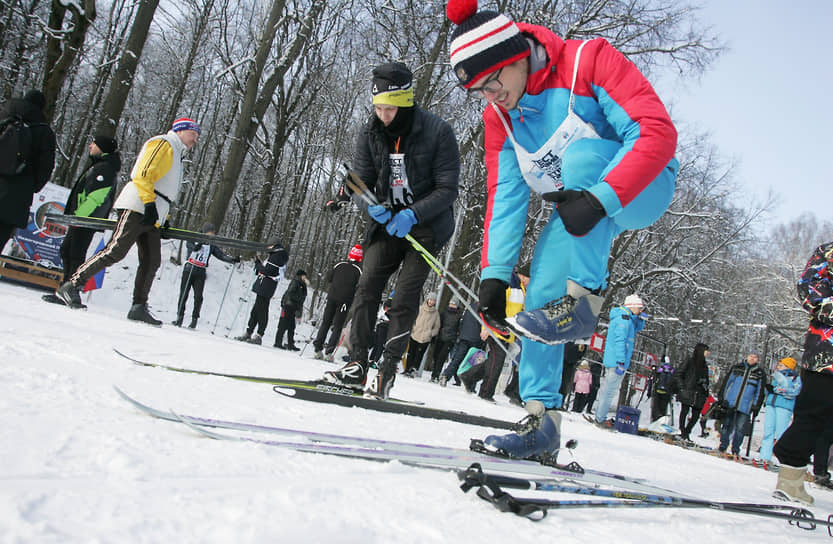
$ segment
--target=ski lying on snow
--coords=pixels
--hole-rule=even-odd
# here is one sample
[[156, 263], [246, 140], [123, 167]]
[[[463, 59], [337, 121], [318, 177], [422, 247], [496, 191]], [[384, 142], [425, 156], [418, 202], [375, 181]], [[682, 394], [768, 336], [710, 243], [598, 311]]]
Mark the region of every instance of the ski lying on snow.
[[134, 407], [151, 416], [170, 421], [185, 423], [206, 434], [205, 427], [293, 436], [304, 440], [299, 442], [261, 439], [212, 433], [214, 439], [238, 440], [286, 448], [298, 451], [336, 455], [364, 459], [386, 461], [398, 461], [430, 468], [465, 469], [473, 463], [479, 463], [487, 470], [502, 471], [553, 479], [565, 479], [591, 485], [617, 486], [644, 493], [669, 493], [667, 490], [648, 484], [640, 479], [583, 468], [584, 473], [525, 460], [517, 460], [479, 454], [468, 450], [448, 447], [324, 433], [251, 424], [175, 414], [150, 407], [133, 398], [114, 386], [117, 393]]
[[447, 420], [462, 423], [492, 428], [514, 430], [516, 423], [475, 415], [460, 411], [438, 409], [412, 404], [380, 399], [373, 397], [365, 397], [359, 394], [347, 395], [324, 389], [314, 389], [285, 387], [280, 385], [276, 385], [272, 388], [275, 392], [287, 397], [321, 403], [335, 404], [346, 407], [356, 407], [378, 411], [432, 419]]
[[[114, 353], [138, 365], [148, 367], [189, 374], [221, 377], [257, 383], [266, 383], [272, 385], [278, 385], [285, 388], [320, 390], [343, 395], [348, 395], [361, 397], [362, 393], [350, 388], [336, 385], [324, 380], [302, 380], [234, 374], [172, 366], [166, 364], [144, 361], [128, 355], [113, 347]], [[419, 401], [408, 401], [392, 397], [391, 402], [398, 403], [407, 403], [419, 406], [425, 404]]]

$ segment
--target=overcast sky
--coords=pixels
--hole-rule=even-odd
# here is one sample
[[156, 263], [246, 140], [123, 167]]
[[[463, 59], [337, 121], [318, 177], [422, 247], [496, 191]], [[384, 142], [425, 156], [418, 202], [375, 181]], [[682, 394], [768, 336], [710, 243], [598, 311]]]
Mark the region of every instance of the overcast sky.
[[687, 88], [664, 88], [661, 82], [657, 88], [664, 99], [671, 103], [674, 118], [710, 132], [725, 158], [737, 160], [736, 176], [753, 195], [763, 197], [770, 187], [780, 195], [780, 203], [774, 218], [776, 222], [786, 222], [806, 211], [814, 212], [820, 219], [831, 219], [833, 175], [833, 0], [700, 0], [704, 7], [699, 16], [704, 23], [711, 25], [729, 47], [698, 84], [687, 83]]

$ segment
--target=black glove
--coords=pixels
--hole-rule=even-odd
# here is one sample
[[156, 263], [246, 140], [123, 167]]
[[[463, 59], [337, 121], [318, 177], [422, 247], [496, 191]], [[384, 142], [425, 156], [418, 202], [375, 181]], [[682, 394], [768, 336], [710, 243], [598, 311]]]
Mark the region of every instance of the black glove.
[[606, 214], [605, 210], [597, 198], [591, 193], [585, 190], [564, 190], [542, 194], [542, 199], [556, 203], [556, 209], [564, 224], [566, 231], [572, 235], [577, 237], [586, 235]]
[[158, 221], [159, 217], [155, 202], [149, 202], [144, 205], [144, 213], [141, 222], [142, 225], [153, 225]]
[[509, 285], [500, 280], [493, 278], [482, 280], [479, 291], [479, 310], [487, 325], [496, 329], [502, 334], [508, 333], [508, 326], [505, 321], [506, 317], [506, 290]]
[[770, 383], [766, 383], [765, 387], [768, 392], [770, 393], [774, 393], [774, 389], [772, 384]]
[[[171, 237], [169, 230], [170, 228], [170, 224], [168, 220], [166, 220], [159, 230], [160, 230], [160, 238], [163, 239], [170, 239]], [[155, 206], [154, 209], [155, 211]]]

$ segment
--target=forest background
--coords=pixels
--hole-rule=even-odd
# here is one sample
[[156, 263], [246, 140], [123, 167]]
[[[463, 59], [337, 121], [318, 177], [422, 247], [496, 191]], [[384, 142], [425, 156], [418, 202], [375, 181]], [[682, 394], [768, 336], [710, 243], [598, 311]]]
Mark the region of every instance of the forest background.
[[[148, 137], [166, 131], [175, 117], [190, 116], [202, 125], [201, 139], [188, 159], [185, 183], [170, 224], [198, 230], [206, 220], [218, 226], [221, 235], [264, 241], [278, 238], [292, 251], [288, 269], [305, 268], [316, 291], [308, 302], [306, 317], [312, 319], [322, 305], [325, 273], [361, 238], [364, 220], [355, 208], [331, 214], [323, 206], [337, 190], [357, 134], [370, 115], [369, 85], [371, 68], [382, 62], [399, 59], [414, 70], [416, 102], [451, 122], [458, 137], [463, 165], [455, 236], [441, 255], [453, 273], [476, 289], [485, 199], [482, 105], [458, 88], [448, 66], [448, 41], [453, 27], [446, 16], [443, 0], [123, 0], [0, 0], [0, 99], [4, 100], [38, 87], [47, 95], [47, 115], [58, 137], [57, 163], [52, 181], [69, 188], [85, 165], [87, 144], [98, 131], [117, 136], [124, 166], [119, 181], [125, 183], [137, 152]], [[741, 361], [751, 348], [763, 352], [767, 363], [799, 352], [807, 319], [795, 295], [795, 282], [814, 247], [831, 239], [833, 224], [807, 213], [780, 223], [773, 219], [778, 195], [750, 196], [736, 174], [731, 149], [719, 149], [702, 129], [675, 118], [679, 132], [678, 155], [681, 165], [676, 194], [668, 212], [651, 228], [622, 234], [613, 244], [605, 311], [633, 291], [645, 298], [653, 317], [644, 331], [641, 349], [681, 364], [700, 340], [711, 346], [711, 362], [723, 367]], [[679, 87], [696, 83], [726, 49], [726, 42], [701, 20], [698, 3], [669, 0], [515, 0], [481, 3], [481, 9], [496, 9], [519, 21], [544, 25], [566, 39], [606, 38], [652, 79], [672, 80]], [[553, 210], [532, 196], [523, 258], [529, 259], [535, 239]], [[451, 297], [438, 278], [430, 278], [425, 293], [442, 291], [441, 308]], [[675, 97], [660, 96], [669, 105]]]

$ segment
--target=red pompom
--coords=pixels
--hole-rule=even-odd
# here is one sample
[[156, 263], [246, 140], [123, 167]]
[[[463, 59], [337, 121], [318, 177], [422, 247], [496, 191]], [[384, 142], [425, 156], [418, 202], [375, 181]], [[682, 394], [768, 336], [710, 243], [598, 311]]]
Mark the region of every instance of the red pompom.
[[478, 4], [477, 0], [449, 0], [446, 10], [447, 16], [451, 21], [457, 25], [460, 25], [477, 12]]

